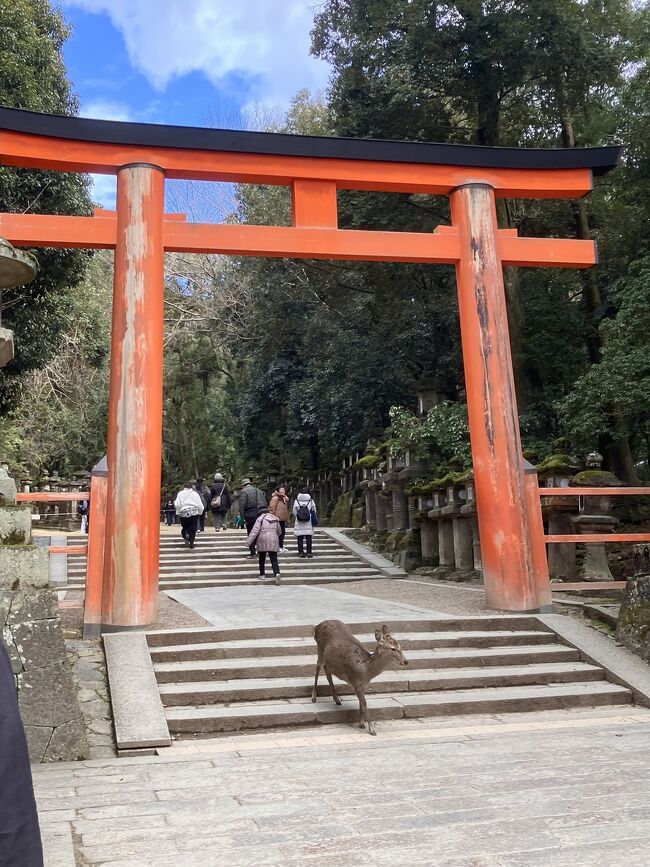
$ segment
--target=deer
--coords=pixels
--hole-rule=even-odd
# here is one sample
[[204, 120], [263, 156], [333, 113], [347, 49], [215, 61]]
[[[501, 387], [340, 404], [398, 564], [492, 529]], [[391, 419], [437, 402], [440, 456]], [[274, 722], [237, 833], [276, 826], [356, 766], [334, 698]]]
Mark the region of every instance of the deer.
[[332, 674], [349, 684], [353, 689], [359, 701], [359, 726], [364, 730], [367, 722], [369, 735], [376, 735], [376, 730], [370, 717], [365, 696], [365, 690], [369, 682], [386, 669], [404, 667], [408, 665], [408, 661], [405, 657], [398, 642], [390, 633], [386, 625], [375, 631], [376, 647], [372, 653], [356, 638], [345, 624], [338, 620], [326, 620], [315, 626], [314, 633], [318, 653], [314, 685], [312, 693], [312, 702], [317, 702], [317, 688], [320, 669], [324, 669], [335, 703], [341, 706], [341, 700], [337, 693], [332, 678]]

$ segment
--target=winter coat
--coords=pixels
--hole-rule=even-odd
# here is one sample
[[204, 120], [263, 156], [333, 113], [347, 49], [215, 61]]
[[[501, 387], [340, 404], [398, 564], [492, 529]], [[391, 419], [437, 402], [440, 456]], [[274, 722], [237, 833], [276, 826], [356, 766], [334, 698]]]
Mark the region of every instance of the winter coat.
[[313, 536], [314, 530], [311, 520], [311, 513], [310, 516], [310, 520], [306, 522], [302, 522], [298, 521], [296, 516], [300, 505], [307, 505], [312, 514], [317, 515], [316, 505], [309, 494], [299, 494], [294, 502], [292, 511], [295, 519], [294, 528], [294, 532], [296, 536]]
[[201, 515], [204, 511], [204, 506], [202, 498], [197, 491], [192, 488], [182, 488], [179, 492], [174, 502], [174, 508], [179, 516], [186, 509], [194, 515]]
[[251, 484], [249, 484], [242, 489], [239, 496], [239, 507], [242, 517], [250, 519], [256, 518], [261, 510], [266, 508], [267, 504], [265, 495], [261, 491]]
[[275, 491], [272, 496], [269, 507], [269, 512], [273, 514], [282, 522], [287, 522], [289, 518], [289, 499], [286, 495], [282, 495]]
[[247, 539], [246, 543], [249, 547], [255, 542], [258, 552], [276, 552], [280, 551], [279, 538], [281, 531], [279, 520], [275, 515], [268, 513], [264, 513], [258, 517], [252, 530]]
[[208, 503], [209, 505], [213, 497], [221, 495], [221, 505], [217, 508], [209, 507], [212, 513], [215, 513], [224, 515], [229, 511], [231, 504], [231, 496], [227, 486], [223, 480], [219, 482], [215, 482], [210, 489]]
[[200, 486], [195, 485], [195, 489], [199, 494], [199, 495], [203, 501], [205, 509], [209, 508], [210, 496], [210, 490], [204, 483]]

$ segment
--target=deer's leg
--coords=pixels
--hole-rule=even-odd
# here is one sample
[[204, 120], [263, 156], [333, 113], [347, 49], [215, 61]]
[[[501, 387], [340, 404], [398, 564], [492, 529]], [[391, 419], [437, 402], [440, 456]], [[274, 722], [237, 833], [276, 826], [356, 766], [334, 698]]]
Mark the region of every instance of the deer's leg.
[[311, 700], [315, 703], [317, 700], [317, 691], [318, 681], [321, 665], [321, 661], [319, 657], [318, 659], [315, 672], [314, 686], [312, 692], [312, 696]]
[[359, 707], [360, 713], [359, 724], [360, 728], [364, 728], [367, 721], [369, 735], [376, 735], [376, 731], [373, 723], [370, 717], [364, 692], [360, 689], [355, 689], [356, 694], [359, 701]]
[[323, 666], [328, 681], [332, 692], [333, 699], [337, 705], [341, 705], [341, 700], [338, 695], [335, 688], [331, 674], [327, 667]]

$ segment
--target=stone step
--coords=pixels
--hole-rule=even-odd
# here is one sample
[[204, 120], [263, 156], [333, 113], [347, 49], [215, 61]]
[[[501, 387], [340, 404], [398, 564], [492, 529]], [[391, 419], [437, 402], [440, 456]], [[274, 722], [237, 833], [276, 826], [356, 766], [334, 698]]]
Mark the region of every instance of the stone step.
[[[269, 677], [291, 677], [306, 676], [313, 672], [316, 656], [314, 644], [313, 655], [250, 657], [215, 659], [206, 658], [169, 662], [154, 662], [154, 668], [158, 682], [163, 683]], [[431, 638], [427, 648], [408, 650], [409, 669], [436, 668], [437, 648], [481, 646], [480, 633], [458, 633], [452, 638]], [[537, 633], [508, 633], [508, 645], [519, 643], [526, 646]], [[501, 634], [489, 633], [482, 637], [484, 648], [505, 643]], [[552, 641], [553, 635], [547, 633], [545, 643]]]
[[[279, 638], [274, 641], [262, 639], [196, 644], [181, 644], [150, 648], [152, 662], [180, 662], [221, 659], [259, 659], [276, 658], [280, 664], [287, 656], [308, 656], [311, 661], [317, 648], [313, 638]], [[436, 668], [466, 665], [501, 665], [505, 664], [520, 665], [551, 660], [555, 662], [569, 662], [579, 660], [578, 650], [561, 644], [549, 643], [475, 648], [442, 650], [436, 656]], [[431, 640], [429, 634], [421, 637], [416, 634], [402, 635], [395, 634], [404, 651], [430, 649]], [[359, 639], [371, 650], [373, 646], [373, 637], [360, 635]]]
[[[208, 566], [178, 565], [169, 568], [161, 567], [158, 571], [159, 577], [177, 580], [194, 576], [198, 578], [211, 578], [245, 576], [255, 576], [259, 574], [259, 570], [257, 560], [244, 560], [237, 564], [220, 563], [214, 563]], [[280, 562], [280, 571], [284, 574], [293, 574], [305, 572], [314, 575], [334, 574], [339, 575], [382, 575], [379, 570], [359, 562], [353, 563], [325, 563], [320, 560], [288, 560], [284, 557]], [[86, 569], [68, 568], [68, 578], [81, 577], [85, 575]], [[266, 568], [267, 573], [271, 571], [271, 565], [267, 559]]]
[[[160, 591], [188, 589], [208, 589], [217, 587], [238, 586], [252, 586], [257, 585], [274, 587], [273, 576], [268, 574], [265, 583], [260, 581], [259, 577], [239, 577], [216, 579], [204, 579], [198, 578], [186, 580], [160, 580], [159, 585]], [[380, 575], [374, 575], [363, 577], [357, 575], [347, 576], [324, 575], [322, 576], [282, 577], [282, 584], [288, 586], [295, 586], [350, 583], [384, 577]], [[66, 585], [65, 590], [77, 590], [84, 591], [85, 583], [77, 577], [74, 582], [70, 582]]]
[[[562, 684], [542, 684], [523, 686], [485, 687], [480, 689], [448, 690], [415, 693], [403, 692], [386, 695], [369, 695], [368, 705], [373, 721], [392, 719], [541, 710], [576, 707], [630, 704], [632, 696], [628, 689], [603, 680]], [[346, 698], [341, 708], [330, 699], [324, 698], [315, 703], [303, 698], [264, 704], [216, 704], [201, 706], [166, 707], [165, 716], [171, 733], [185, 733], [224, 732], [237, 730], [326, 723], [352, 723], [359, 720], [358, 702], [355, 698]]]
[[[368, 684], [366, 694], [472, 689], [539, 684], [595, 681], [604, 679], [604, 672], [600, 667], [578, 662], [574, 663], [543, 663], [523, 665], [493, 666], [485, 668], [440, 669], [430, 668], [412, 671], [405, 669], [383, 673]], [[313, 676], [307, 677], [275, 677], [220, 681], [159, 684], [160, 695], [164, 706], [218, 704], [269, 700], [273, 701], [312, 696]], [[318, 696], [331, 696], [331, 690], [322, 672], [318, 688]], [[352, 687], [334, 677], [337, 690], [341, 695], [355, 694]]]
[[[234, 576], [212, 579], [199, 578], [179, 579], [173, 579], [161, 578], [159, 585], [161, 590], [206, 588], [224, 586], [275, 586], [272, 573], [267, 572], [266, 578], [263, 582], [256, 573], [245, 576]], [[378, 574], [360, 575], [355, 573], [351, 575], [339, 575], [335, 573], [312, 574], [296, 573], [287, 575], [284, 571], [281, 576], [283, 585], [299, 585], [355, 582], [385, 577]]]
[[[173, 555], [161, 556], [159, 562], [161, 569], [178, 567], [179, 568], [216, 565], [230, 565], [235, 567], [241, 564], [245, 564], [248, 558], [243, 548], [238, 548], [237, 551], [225, 552], [218, 550], [211, 552], [202, 552], [196, 544], [194, 549], [190, 549], [184, 546], [182, 550]], [[320, 549], [314, 551], [313, 561], [329, 564], [364, 564], [363, 560], [340, 549], [336, 551], [324, 551]], [[81, 555], [70, 556], [68, 558], [68, 571], [86, 569], [86, 557]], [[290, 561], [299, 563], [307, 558], [300, 558], [296, 549], [287, 549], [287, 553], [279, 554], [280, 562]]]
[[[557, 640], [555, 634], [547, 629], [535, 615], [514, 615], [455, 616], [432, 619], [419, 618], [395, 620], [385, 619], [384, 623], [395, 633], [403, 634], [411, 632], [432, 632], [436, 635], [449, 632], [493, 632], [510, 634], [514, 631], [525, 631], [542, 634], [542, 643], [547, 643], [549, 635], [553, 641]], [[309, 638], [313, 640], [314, 624], [299, 623], [258, 627], [241, 627], [229, 629], [218, 627], [196, 627], [154, 631], [146, 634], [149, 647], [169, 645], [208, 643], [264, 639]], [[356, 635], [373, 635], [378, 623], [374, 621], [347, 622], [348, 628]]]
[[[258, 560], [243, 560], [239, 563], [233, 564], [216, 563], [205, 567], [194, 567], [190, 564], [166, 569], [162, 567], [159, 571], [160, 577], [175, 578], [192, 575], [200, 577], [218, 577], [222, 575], [236, 575], [249, 573], [259, 575]], [[288, 572], [307, 571], [312, 574], [330, 573], [339, 574], [380, 574], [379, 570], [358, 561], [350, 563], [322, 563], [318, 560], [303, 560], [299, 559], [291, 560], [285, 557], [279, 560], [279, 570]], [[267, 571], [270, 571], [270, 561], [266, 560]]]

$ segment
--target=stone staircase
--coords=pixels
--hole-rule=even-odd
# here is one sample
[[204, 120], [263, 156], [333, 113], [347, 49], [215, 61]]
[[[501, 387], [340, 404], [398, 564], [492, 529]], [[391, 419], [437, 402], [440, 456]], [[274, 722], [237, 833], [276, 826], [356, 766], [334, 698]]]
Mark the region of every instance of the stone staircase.
[[[186, 547], [180, 533], [162, 534], [160, 544], [160, 590], [207, 588], [237, 585], [259, 584], [257, 559], [246, 559], [245, 535], [243, 531], [230, 530], [216, 534], [211, 528], [204, 533], [197, 535], [194, 550]], [[381, 569], [353, 553], [321, 530], [317, 530], [314, 539], [314, 560], [302, 559], [297, 556], [296, 542], [291, 531], [287, 533], [286, 543], [290, 553], [279, 555], [283, 585], [339, 583], [387, 577]], [[86, 566], [86, 555], [69, 555], [68, 560], [68, 585], [70, 589], [82, 588], [85, 580]], [[70, 537], [69, 544], [78, 544], [87, 537]], [[272, 573], [267, 560], [267, 575]]]
[[[629, 689], [608, 681], [604, 668], [581, 661], [580, 653], [534, 617], [516, 615], [387, 622], [409, 660], [409, 668], [383, 673], [368, 686], [368, 703], [374, 720], [582, 707], [631, 703], [632, 695]], [[316, 657], [311, 625], [228, 630], [209, 628], [149, 632], [146, 638], [170, 734], [178, 736], [323, 723], [357, 722], [359, 705], [349, 686], [340, 683], [338, 688], [345, 701], [340, 708], [333, 703], [324, 675], [319, 684], [319, 700], [315, 704], [310, 701]], [[360, 640], [372, 650], [377, 622], [349, 624]]]

